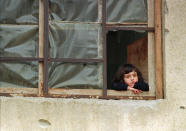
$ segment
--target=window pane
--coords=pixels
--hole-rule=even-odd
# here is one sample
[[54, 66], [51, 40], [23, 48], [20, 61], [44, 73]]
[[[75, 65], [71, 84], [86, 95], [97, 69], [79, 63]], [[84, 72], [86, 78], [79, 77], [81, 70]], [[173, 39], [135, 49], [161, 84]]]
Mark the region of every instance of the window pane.
[[10, 24], [15, 23], [38, 23], [38, 8], [39, 10], [38, 4], [38, 0], [0, 0], [0, 23]]
[[49, 87], [52, 88], [74, 88], [76, 89], [85, 88], [83, 89], [92, 88], [96, 89], [101, 88], [103, 87], [102, 70], [102, 64], [79, 64], [61, 63], [50, 63], [49, 68]]
[[90, 22], [96, 22], [98, 18], [98, 4], [97, 0], [49, 0], [50, 4], [49, 3], [50, 15], [50, 19], [53, 20], [69, 21], [73, 21]]
[[52, 23], [54, 24], [50, 24], [49, 40], [50, 42], [50, 57], [57, 58], [97, 58], [101, 57], [101, 44], [100, 39], [101, 29], [99, 25], [93, 24], [68, 24], [56, 23]]
[[116, 22], [120, 23], [125, 22], [146, 22], [147, 20], [147, 11], [146, 0], [109, 0], [105, 1], [108, 3], [106, 4], [107, 10], [107, 22]]
[[1, 73], [0, 82], [0, 88], [3, 87], [3, 88], [8, 87], [14, 88], [18, 87], [25, 88], [27, 87], [32, 88], [37, 88], [38, 78], [38, 66], [37, 62], [29, 62], [15, 63], [1, 62], [0, 65], [0, 75]]
[[36, 25], [0, 25], [0, 57], [34, 57], [37, 55], [38, 39], [38, 26]]

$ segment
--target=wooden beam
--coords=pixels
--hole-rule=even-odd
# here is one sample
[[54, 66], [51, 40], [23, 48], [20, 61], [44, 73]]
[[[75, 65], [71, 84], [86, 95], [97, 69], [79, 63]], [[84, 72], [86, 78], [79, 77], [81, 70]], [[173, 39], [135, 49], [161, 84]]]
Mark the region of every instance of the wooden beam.
[[[49, 90], [49, 94], [46, 94], [41, 97], [61, 98], [88, 98], [105, 99], [126, 99], [143, 100], [151, 100], [155, 99], [155, 96], [154, 96], [148, 92], [144, 92], [141, 94], [136, 95], [129, 91], [122, 91], [108, 90], [108, 94], [107, 96], [103, 96], [102, 93], [102, 89], [70, 89], [54, 88], [50, 88]], [[31, 97], [38, 97], [38, 89], [36, 88], [11, 88], [13, 87], [7, 88], [7, 87], [5, 88], [0, 88], [0, 96], [5, 96], [12, 97], [16, 96]]]
[[162, 0], [153, 0], [155, 1], [154, 5], [155, 19], [155, 72], [156, 88], [156, 99], [162, 99], [163, 97], [163, 83], [162, 66], [162, 20], [161, 16], [162, 12]]
[[[150, 88], [149, 92], [151, 92], [154, 96], [155, 94], [156, 87], [155, 82], [155, 57], [154, 46], [155, 48], [154, 44], [155, 46], [154, 37], [154, 32], [148, 32], [148, 82], [150, 86]], [[147, 1], [148, 9], [148, 27], [154, 27], [154, 0], [149, 0]]]
[[49, 88], [49, 94], [54, 94], [69, 95], [100, 95], [101, 97], [102, 93], [102, 89], [71, 89], [57, 88]]
[[111, 100], [109, 99], [119, 100], [123, 99], [132, 100], [154, 100], [156, 99], [155, 96], [104, 96], [106, 97], [102, 96], [90, 95], [91, 96], [87, 95], [59, 95], [53, 94], [49, 94], [44, 97], [53, 98], [71, 98], [75, 99], [84, 98], [99, 99], [104, 99]]
[[148, 11], [148, 16], [147, 19], [148, 17], [147, 24], [148, 22], [148, 27], [154, 27], [154, 0], [147, 0], [147, 4], [148, 6], [147, 11], [148, 9], [147, 13]]
[[[81, 96], [79, 95], [98, 96], [102, 96], [102, 89], [72, 89], [56, 88], [50, 88], [49, 91], [49, 95], [65, 95], [63, 96], [67, 95], [65, 96], [74, 95], [78, 95]], [[154, 97], [152, 93], [148, 92], [144, 92], [140, 94], [137, 95], [132, 93], [131, 91], [121, 91], [111, 90], [107, 90], [108, 94], [108, 96], [119, 96], [117, 97], [122, 96], [136, 96], [140, 97], [145, 96], [152, 96]]]
[[0, 93], [3, 94], [8, 94], [6, 93], [15, 94], [37, 94], [38, 93], [38, 89], [36, 88], [16, 88], [8, 87], [10, 88], [7, 87], [5, 88], [0, 88]]
[[[39, 0], [39, 58], [44, 58], [44, 5], [43, 0]], [[38, 65], [38, 84], [39, 92], [38, 91], [39, 95], [38, 93], [39, 96], [43, 96], [43, 84], [44, 68], [44, 64], [43, 62], [39, 62]]]
[[107, 22], [107, 25], [147, 25], [147, 22], [124, 22], [120, 23], [114, 22]]
[[49, 91], [48, 95], [44, 95], [44, 97], [61, 98], [88, 98], [105, 99], [123, 99], [140, 100], [154, 100], [156, 97], [149, 92], [144, 92], [140, 94], [137, 95], [132, 93], [131, 91], [123, 91], [107, 90], [108, 93], [107, 96], [103, 96], [102, 93], [102, 89], [74, 89], [50, 88]]

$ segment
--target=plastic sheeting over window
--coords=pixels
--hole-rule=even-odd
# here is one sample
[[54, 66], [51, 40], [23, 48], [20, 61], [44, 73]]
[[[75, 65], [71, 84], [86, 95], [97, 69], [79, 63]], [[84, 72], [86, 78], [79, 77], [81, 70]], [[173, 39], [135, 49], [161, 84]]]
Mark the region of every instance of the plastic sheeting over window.
[[119, 23], [126, 22], [146, 22], [147, 20], [147, 11], [146, 0], [107, 0], [107, 22], [115, 22]]
[[[49, 0], [49, 18], [50, 22], [49, 25], [49, 42], [50, 58], [64, 58], [85, 59], [89, 59], [102, 58], [101, 24], [86, 24], [80, 22], [97, 22], [98, 18], [98, 1], [96, 0]], [[94, 88], [98, 89], [103, 87], [102, 63], [73, 63], [75, 64], [69, 63], [65, 63], [53, 62], [49, 64], [49, 79], [48, 88], [72, 88], [81, 89]], [[80, 23], [74, 23], [78, 21]], [[69, 21], [72, 23], [67, 23]]]
[[98, 58], [102, 57], [102, 52], [101, 54], [102, 47], [100, 39], [101, 29], [100, 25], [92, 24], [67, 24], [57, 23], [54, 23], [50, 24], [50, 32], [49, 36], [50, 46], [50, 57], [55, 58]]
[[8, 24], [12, 24], [19, 23], [19, 24], [24, 23], [31, 23], [35, 24], [38, 23], [38, 11], [39, 9], [38, 4], [38, 0], [0, 0], [0, 23]]
[[3, 57], [35, 57], [37, 56], [38, 42], [38, 26], [36, 25], [31, 25], [33, 26], [27, 25], [0, 25], [0, 56]]
[[[38, 0], [0, 0], [0, 57], [37, 57], [38, 51], [38, 25], [37, 25], [39, 20], [38, 18], [39, 14], [38, 13], [39, 9]], [[16, 88], [20, 87], [23, 88], [27, 87], [32, 88], [37, 88], [38, 78], [38, 66], [37, 62], [19, 62], [13, 61], [15, 62], [0, 62], [0, 88], [3, 87], [7, 87]]]
[[19, 87], [24, 88], [24, 87], [37, 88], [38, 78], [38, 73], [37, 62], [24, 62], [20, 63], [16, 62], [1, 62], [0, 65], [0, 87], [9, 88], [15, 88]]
[[73, 21], [90, 22], [96, 22], [98, 19], [98, 0], [49, 0], [50, 4], [49, 3], [50, 15], [50, 19], [52, 20], [69, 21]]
[[102, 72], [102, 64], [96, 63], [98, 64], [79, 64], [61, 63], [51, 63], [49, 67], [50, 67], [49, 72], [49, 87], [52, 88], [60, 88], [58, 87], [67, 88], [74, 88], [78, 89], [83, 88], [101, 88], [103, 87]]

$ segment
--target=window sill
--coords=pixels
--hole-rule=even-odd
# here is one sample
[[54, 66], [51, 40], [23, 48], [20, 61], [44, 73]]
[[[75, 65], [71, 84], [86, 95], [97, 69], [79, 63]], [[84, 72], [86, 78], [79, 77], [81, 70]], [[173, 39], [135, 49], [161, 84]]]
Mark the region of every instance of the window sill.
[[154, 95], [150, 92], [143, 92], [140, 94], [134, 94], [130, 91], [123, 91], [107, 90], [107, 96], [103, 96], [102, 93], [103, 90], [101, 89], [71, 89], [53, 88], [49, 89], [48, 94], [44, 94], [43, 96], [39, 96], [38, 93], [38, 89], [36, 88], [0, 88], [0, 96], [8, 96], [10, 97], [15, 96], [34, 97], [40, 97], [59, 98], [86, 98], [105, 99], [121, 99], [140, 100], [152, 100], [156, 99], [155, 94]]

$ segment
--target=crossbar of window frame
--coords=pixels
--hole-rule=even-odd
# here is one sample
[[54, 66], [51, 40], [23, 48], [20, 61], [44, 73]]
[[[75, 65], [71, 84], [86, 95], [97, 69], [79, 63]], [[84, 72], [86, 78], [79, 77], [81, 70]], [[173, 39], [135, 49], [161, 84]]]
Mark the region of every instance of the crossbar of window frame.
[[21, 62], [30, 61], [34, 61], [43, 62], [44, 60], [44, 58], [40, 58], [30, 57], [0, 57], [0, 62]]

